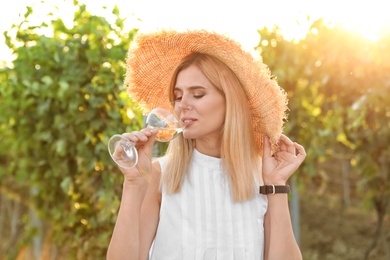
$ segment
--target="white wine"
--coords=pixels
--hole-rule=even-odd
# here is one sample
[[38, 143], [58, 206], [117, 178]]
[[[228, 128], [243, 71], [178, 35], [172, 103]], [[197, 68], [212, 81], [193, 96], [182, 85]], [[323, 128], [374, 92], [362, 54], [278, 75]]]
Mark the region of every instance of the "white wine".
[[178, 135], [183, 131], [183, 128], [169, 128], [153, 127], [149, 127], [152, 129], [158, 130], [158, 132], [156, 134], [156, 140], [160, 142], [168, 142], [175, 138]]

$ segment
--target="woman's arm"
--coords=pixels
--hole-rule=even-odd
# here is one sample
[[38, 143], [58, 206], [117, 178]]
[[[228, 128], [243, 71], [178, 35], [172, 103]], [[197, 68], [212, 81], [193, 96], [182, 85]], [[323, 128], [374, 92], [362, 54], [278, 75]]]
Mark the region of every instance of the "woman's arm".
[[150, 181], [150, 184], [144, 183], [137, 185], [133, 183], [124, 183], [121, 205], [107, 255], [107, 259], [147, 259], [147, 257], [157, 229], [159, 218], [159, 213], [161, 201], [160, 182], [160, 168], [158, 163], [154, 163]]
[[[267, 194], [268, 203], [268, 207], [264, 223], [265, 234], [264, 253], [266, 260], [277, 260], [282, 259], [301, 260], [302, 256], [301, 252], [296, 242], [292, 227], [288, 203], [288, 198], [287, 194]], [[285, 185], [288, 179], [304, 160], [306, 156], [304, 148], [297, 143], [293, 142], [286, 136], [282, 134], [276, 151], [272, 155], [271, 146], [267, 137], [264, 139], [263, 162], [263, 179], [265, 185]]]
[[108, 249], [107, 254], [107, 259], [118, 260], [120, 259], [139, 260], [139, 228], [141, 207], [144, 197], [148, 185], [146, 181], [142, 183], [131, 183], [124, 181], [121, 202], [121, 203], [117, 219]]
[[159, 221], [159, 217], [161, 201], [161, 194], [160, 183], [161, 169], [159, 163], [155, 162], [153, 165], [153, 172], [151, 178], [151, 180], [144, 199], [141, 210], [140, 229], [140, 259], [147, 259], [148, 255], [156, 233]]
[[[138, 153], [138, 164], [133, 168], [129, 169], [119, 168], [124, 176], [124, 180], [120, 207], [117, 219], [108, 249], [107, 254], [107, 259], [120, 260], [120, 259], [135, 260], [139, 260], [140, 248], [140, 221], [141, 209], [148, 186], [151, 186], [148, 181], [154, 170], [152, 163], [152, 150], [154, 142], [154, 133], [147, 129], [144, 129], [139, 132], [137, 131], [127, 134], [122, 135], [124, 139], [127, 139], [136, 145]], [[122, 152], [119, 148], [113, 155], [120, 157]]]
[[285, 194], [271, 194], [267, 195], [268, 201], [268, 209], [265, 218], [265, 259], [270, 260], [277, 260], [281, 259], [298, 260], [302, 259], [301, 252], [296, 242], [292, 227], [288, 204], [288, 196]]

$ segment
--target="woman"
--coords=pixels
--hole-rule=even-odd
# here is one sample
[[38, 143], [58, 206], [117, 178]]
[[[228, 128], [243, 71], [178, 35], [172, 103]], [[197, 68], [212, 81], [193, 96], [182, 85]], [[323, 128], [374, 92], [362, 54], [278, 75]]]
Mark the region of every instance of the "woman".
[[145, 113], [156, 107], [171, 108], [185, 127], [182, 135], [172, 141], [164, 157], [152, 161], [152, 150], [155, 133], [147, 129], [122, 135], [135, 143], [139, 153], [139, 161], [136, 167], [130, 170], [122, 169], [124, 181], [121, 205], [107, 255], [108, 259], [147, 259], [148, 255], [153, 259], [207, 259], [243, 259], [302, 259], [301, 254], [294, 237], [289, 213], [286, 181], [303, 161], [306, 155], [303, 147], [281, 133], [287, 104], [285, 94], [271, 76], [266, 66], [241, 49], [237, 43], [221, 35], [204, 31], [189, 31], [183, 33], [164, 31], [153, 34], [139, 35], [136, 45], [130, 48], [127, 64], [126, 84], [131, 97], [138, 102]]

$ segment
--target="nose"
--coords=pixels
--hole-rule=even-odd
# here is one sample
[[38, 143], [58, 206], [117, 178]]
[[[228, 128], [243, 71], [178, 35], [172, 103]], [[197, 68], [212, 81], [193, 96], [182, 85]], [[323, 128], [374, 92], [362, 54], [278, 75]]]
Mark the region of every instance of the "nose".
[[183, 96], [178, 104], [178, 106], [177, 106], [180, 110], [184, 111], [185, 110], [191, 110], [191, 108], [192, 108], [187, 96], [183, 95]]

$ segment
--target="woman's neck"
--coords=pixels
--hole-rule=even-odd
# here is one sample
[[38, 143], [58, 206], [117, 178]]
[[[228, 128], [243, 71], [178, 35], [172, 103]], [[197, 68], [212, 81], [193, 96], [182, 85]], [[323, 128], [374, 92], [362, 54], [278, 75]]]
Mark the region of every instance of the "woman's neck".
[[201, 153], [206, 155], [218, 158], [222, 157], [221, 156], [221, 141], [213, 140], [198, 140], [197, 138], [195, 145], [196, 150]]

